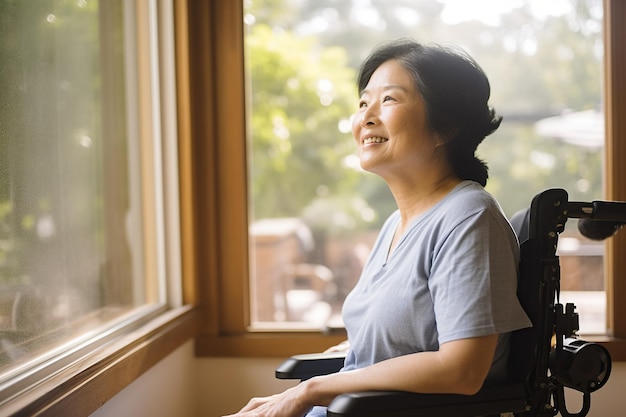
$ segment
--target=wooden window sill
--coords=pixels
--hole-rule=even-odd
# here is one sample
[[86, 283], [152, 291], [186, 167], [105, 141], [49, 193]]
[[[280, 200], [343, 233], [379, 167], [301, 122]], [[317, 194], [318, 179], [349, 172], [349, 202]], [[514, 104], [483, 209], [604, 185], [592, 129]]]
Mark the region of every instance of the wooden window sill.
[[196, 339], [196, 354], [201, 357], [242, 357], [265, 358], [286, 358], [296, 354], [321, 352], [330, 347], [338, 344], [347, 339], [344, 330], [327, 335], [316, 332], [252, 332], [239, 335], [217, 336], [200, 335]]
[[579, 338], [586, 341], [599, 343], [606, 347], [610, 354], [613, 362], [618, 362], [626, 361], [626, 339], [613, 337], [606, 335], [581, 335]]
[[[286, 358], [295, 354], [320, 352], [346, 339], [345, 332], [334, 332], [328, 335], [312, 332], [251, 332], [246, 334], [222, 336], [215, 336], [201, 335], [196, 338], [196, 354], [200, 357], [229, 357], [270, 358]], [[610, 354], [613, 362], [626, 361], [626, 339], [613, 337], [606, 335], [582, 335], [578, 338], [586, 341], [599, 343], [606, 347]]]
[[191, 307], [181, 307], [166, 312], [139, 328], [95, 351], [87, 357], [75, 363], [4, 404], [0, 409], [0, 415], [35, 415], [44, 417], [78, 415], [88, 415], [92, 413], [154, 365], [196, 334], [198, 329], [199, 317], [197, 310]]

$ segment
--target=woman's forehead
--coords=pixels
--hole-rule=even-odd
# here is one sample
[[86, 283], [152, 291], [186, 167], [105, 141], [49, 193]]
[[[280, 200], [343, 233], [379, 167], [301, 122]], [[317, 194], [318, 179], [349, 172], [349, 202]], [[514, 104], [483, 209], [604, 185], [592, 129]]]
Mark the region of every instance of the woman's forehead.
[[389, 60], [380, 65], [373, 73], [368, 82], [363, 92], [364, 93], [374, 87], [378, 89], [400, 89], [409, 92], [415, 91], [415, 84], [411, 73], [397, 60]]

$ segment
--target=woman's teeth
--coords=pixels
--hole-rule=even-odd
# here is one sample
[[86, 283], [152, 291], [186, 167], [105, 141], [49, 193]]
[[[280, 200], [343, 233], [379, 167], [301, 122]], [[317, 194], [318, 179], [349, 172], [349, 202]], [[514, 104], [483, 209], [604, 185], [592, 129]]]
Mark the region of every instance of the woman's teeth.
[[388, 139], [387, 138], [379, 137], [370, 137], [372, 138], [368, 138], [363, 141], [364, 144], [378, 143], [382, 143], [388, 141]]

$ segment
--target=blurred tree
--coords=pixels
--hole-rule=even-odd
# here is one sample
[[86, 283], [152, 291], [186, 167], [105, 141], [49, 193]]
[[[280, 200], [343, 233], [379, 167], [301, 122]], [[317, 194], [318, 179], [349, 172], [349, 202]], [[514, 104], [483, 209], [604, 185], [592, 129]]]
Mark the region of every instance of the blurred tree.
[[[602, 196], [602, 151], [582, 148], [538, 135], [533, 126], [538, 120], [569, 110], [601, 109], [602, 95], [602, 2], [598, 0], [572, 0], [559, 11], [542, 11], [537, 2], [513, 2], [508, 10], [501, 11], [496, 22], [467, 18], [454, 23], [445, 20], [444, 15], [450, 5], [442, 1], [378, 0], [361, 1], [321, 0], [248, 0], [248, 12], [256, 17], [248, 41], [256, 47], [250, 55], [250, 73], [254, 80], [253, 91], [274, 91], [267, 82], [280, 83], [294, 77], [303, 85], [307, 83], [303, 77], [313, 78], [336, 72], [343, 64], [355, 71], [366, 53], [378, 42], [407, 35], [423, 42], [452, 43], [461, 45], [482, 65], [492, 83], [492, 103], [505, 118], [501, 128], [481, 145], [478, 152], [490, 165], [490, 181], [487, 188], [500, 200], [508, 215], [527, 205], [536, 193], [547, 187], [564, 187], [574, 199], [594, 199]], [[297, 215], [308, 197], [310, 205], [320, 196], [313, 192], [318, 182], [335, 203], [353, 201], [355, 195], [361, 195], [376, 212], [379, 222], [396, 207], [383, 181], [372, 175], [360, 174], [356, 180], [339, 162], [351, 151], [349, 139], [339, 155], [332, 155], [339, 150], [323, 145], [317, 128], [314, 134], [320, 146], [313, 148], [302, 146], [295, 138], [310, 138], [314, 131], [306, 132], [310, 118], [322, 113], [330, 136], [337, 138], [336, 126], [339, 121], [347, 119], [353, 108], [348, 104], [331, 111], [321, 106], [318, 98], [311, 94], [311, 107], [292, 105], [296, 94], [306, 95], [300, 90], [289, 92], [289, 105], [275, 101], [271, 111], [268, 106], [257, 115], [261, 102], [270, 103], [270, 98], [258, 99], [253, 106], [253, 141], [266, 135], [265, 145], [254, 145], [254, 164], [275, 164], [273, 171], [254, 168], [254, 185], [257, 216], [288, 212], [268, 207], [275, 203]], [[302, 58], [307, 54], [299, 47], [293, 48], [296, 43], [310, 49], [309, 56], [322, 55], [325, 49], [344, 51], [345, 56], [332, 67], [325, 67]], [[335, 100], [344, 103], [357, 102], [353, 86], [340, 86], [340, 82], [353, 83], [354, 79], [346, 76], [333, 83], [336, 93]], [[277, 140], [274, 133], [277, 123], [291, 123], [289, 144]], [[270, 47], [275, 55], [273, 65], [263, 70], [261, 61], [255, 62], [254, 54], [269, 54]], [[328, 173], [312, 170], [338, 167], [350, 180], [340, 180]], [[286, 75], [275, 66], [281, 59], [294, 65]], [[290, 38], [293, 47], [277, 49], [271, 43]], [[283, 201], [290, 195], [298, 197], [290, 204]], [[260, 42], [251, 38], [261, 34], [267, 37]], [[271, 161], [262, 162], [262, 155], [271, 155]], [[265, 25], [264, 31], [256, 31], [256, 25]], [[256, 73], [271, 73], [271, 77], [262, 77]], [[312, 177], [313, 173], [323, 176], [318, 181]], [[374, 221], [370, 226], [378, 227], [381, 223]]]
[[[252, 25], [246, 43], [249, 58], [248, 69], [252, 94], [250, 102], [252, 110], [249, 122], [252, 141], [252, 157], [251, 182], [255, 218], [301, 215], [308, 206], [315, 204], [307, 210], [315, 220], [331, 227], [348, 224], [354, 226], [361, 221], [359, 211], [361, 202], [355, 204], [356, 192], [355, 186], [360, 175], [346, 163], [346, 158], [354, 152], [355, 146], [351, 134], [349, 117], [355, 105], [354, 70], [347, 67], [345, 50], [335, 47], [320, 48], [313, 38], [297, 38], [287, 31], [281, 31], [261, 23]], [[333, 200], [332, 196], [346, 197]], [[330, 216], [339, 212], [341, 216]]]
[[[28, 2], [1, 0], [0, 5], [0, 63], [0, 281], [31, 279], [35, 275], [50, 275], [49, 269], [37, 274], [35, 264], [46, 255], [36, 229], [41, 219], [54, 219], [54, 230], [75, 230], [94, 224], [100, 200], [88, 197], [91, 190], [97, 189], [96, 175], [90, 175], [98, 166], [95, 149], [99, 146], [100, 110], [96, 94], [99, 90], [100, 79], [95, 75], [100, 64], [98, 53], [98, 3], [67, 0]], [[81, 138], [87, 138], [93, 146], [81, 146]], [[49, 245], [58, 249], [58, 241]]]

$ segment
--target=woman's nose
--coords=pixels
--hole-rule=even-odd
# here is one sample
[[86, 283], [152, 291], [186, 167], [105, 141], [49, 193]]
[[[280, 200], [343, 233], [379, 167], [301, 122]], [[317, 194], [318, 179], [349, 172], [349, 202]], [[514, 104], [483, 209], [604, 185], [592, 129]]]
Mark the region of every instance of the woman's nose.
[[370, 107], [367, 107], [365, 111], [363, 112], [360, 124], [361, 124], [362, 127], [370, 127], [376, 125], [378, 119], [377, 118], [377, 113], [374, 106]]

